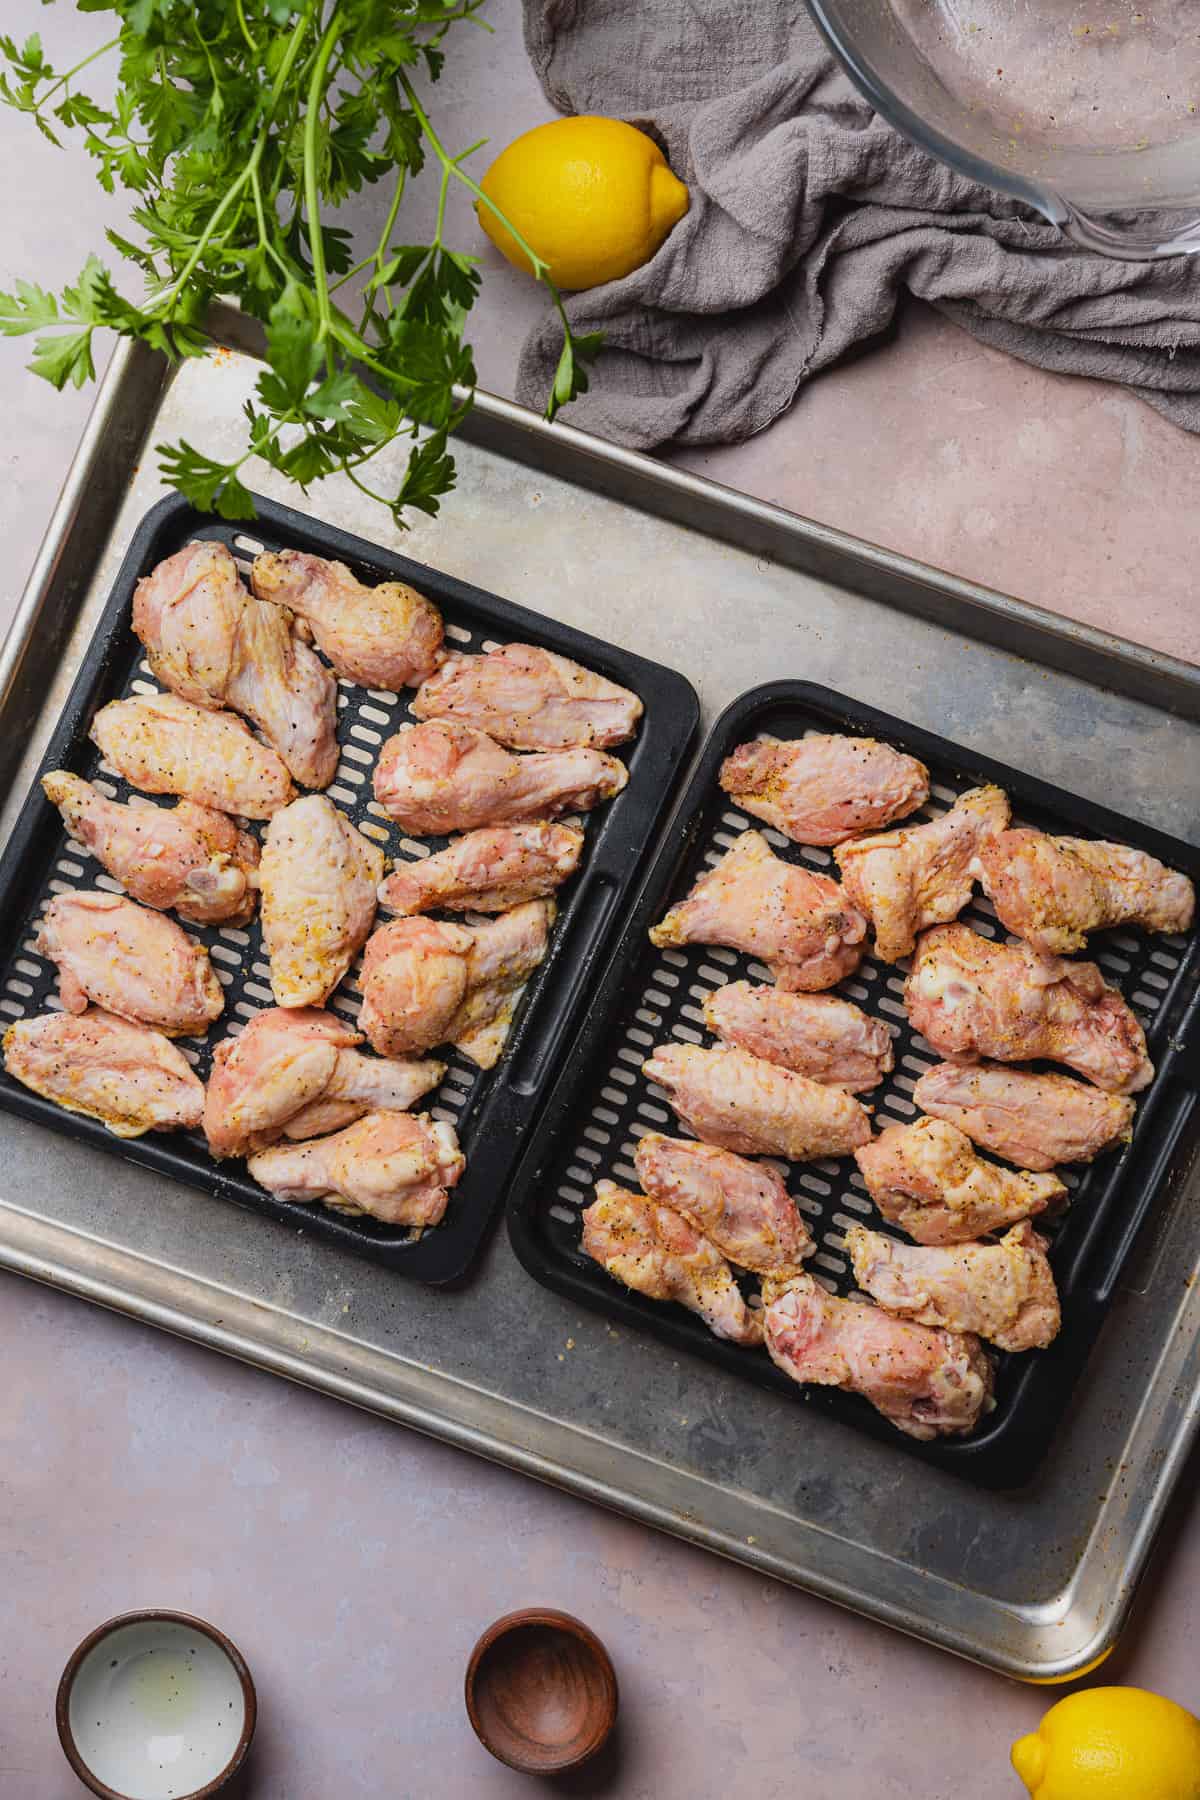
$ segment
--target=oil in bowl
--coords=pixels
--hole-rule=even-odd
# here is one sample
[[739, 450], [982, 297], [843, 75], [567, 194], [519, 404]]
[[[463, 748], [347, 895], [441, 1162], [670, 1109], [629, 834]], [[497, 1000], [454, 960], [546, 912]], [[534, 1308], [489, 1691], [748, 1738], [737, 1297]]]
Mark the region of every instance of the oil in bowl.
[[233, 1645], [210, 1625], [177, 1613], [130, 1614], [99, 1628], [75, 1652], [60, 1683], [57, 1718], [62, 1746], [80, 1779], [105, 1800], [185, 1800], [219, 1793], [242, 1764], [253, 1734], [256, 1712], [254, 1689], [247, 1667]]

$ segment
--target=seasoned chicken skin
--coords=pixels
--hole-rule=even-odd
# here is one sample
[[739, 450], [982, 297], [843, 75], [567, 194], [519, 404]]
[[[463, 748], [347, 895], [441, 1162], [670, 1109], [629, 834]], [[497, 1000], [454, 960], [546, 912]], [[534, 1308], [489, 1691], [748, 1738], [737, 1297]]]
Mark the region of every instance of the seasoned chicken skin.
[[394, 873], [384, 881], [379, 890], [379, 902], [384, 908], [407, 917], [437, 909], [488, 913], [504, 911], [527, 901], [548, 896], [575, 872], [585, 843], [584, 833], [577, 828], [544, 821], [481, 828], [455, 840], [422, 862], [397, 862]]
[[58, 965], [60, 998], [66, 1012], [82, 1013], [90, 1001], [110, 1013], [170, 1035], [202, 1035], [224, 1008], [224, 994], [205, 949], [193, 941], [175, 922], [124, 897], [99, 891], [84, 890], [58, 895], [47, 905], [36, 940], [38, 951]]
[[977, 1337], [899, 1320], [874, 1305], [832, 1297], [808, 1274], [792, 1277], [781, 1293], [775, 1283], [764, 1283], [766, 1346], [774, 1362], [797, 1382], [832, 1386], [861, 1394], [900, 1431], [921, 1441], [941, 1435], [958, 1436], [971, 1432], [991, 1397], [993, 1368]]
[[871, 1018], [854, 1004], [832, 996], [785, 992], [779, 988], [737, 980], [711, 993], [704, 1005], [704, 1020], [709, 1029], [726, 1043], [821, 1082], [857, 1092], [873, 1088], [894, 1065], [892, 1035], [883, 1021]]
[[716, 865], [701, 875], [686, 898], [649, 932], [651, 942], [660, 947], [702, 943], [727, 946], [763, 960], [781, 989], [809, 992], [829, 987], [856, 969], [864, 952], [867, 921], [834, 880], [776, 857], [760, 832], [748, 831], [738, 836]]
[[263, 938], [270, 962], [272, 991], [280, 1007], [322, 1006], [347, 971], [371, 930], [376, 910], [376, 892], [383, 872], [384, 856], [324, 795], [307, 795], [274, 816], [265, 836], [260, 870]]
[[149, 1130], [190, 1129], [201, 1123], [204, 1087], [179, 1049], [159, 1032], [124, 1020], [93, 1006], [82, 1014], [52, 1013], [11, 1024], [3, 1039], [5, 1067], [13, 1078], [65, 1109], [99, 1119], [117, 1137], [134, 1138]]
[[650, 1199], [677, 1211], [733, 1263], [755, 1272], [782, 1275], [798, 1271], [804, 1258], [812, 1254], [817, 1247], [776, 1169], [766, 1163], [750, 1161], [712, 1145], [647, 1133], [639, 1141], [634, 1159], [640, 1183]]
[[673, 1300], [699, 1315], [715, 1335], [741, 1345], [757, 1345], [763, 1341], [760, 1318], [749, 1310], [725, 1258], [694, 1226], [671, 1209], [603, 1180], [596, 1184], [596, 1199], [583, 1213], [582, 1248], [618, 1281], [654, 1300]]
[[267, 819], [294, 797], [295, 790], [287, 769], [277, 752], [254, 737], [242, 720], [229, 713], [207, 711], [169, 693], [110, 702], [95, 715], [90, 734], [109, 764], [133, 786], [151, 794], [174, 794], [219, 811], [253, 819]]
[[578, 746], [609, 747], [626, 741], [634, 735], [644, 707], [635, 694], [567, 658], [530, 644], [512, 643], [483, 655], [450, 655], [422, 685], [410, 706], [418, 720], [449, 719], [481, 729], [509, 749], [552, 750]]
[[1126, 923], [1167, 934], [1188, 931], [1194, 919], [1195, 895], [1191, 881], [1144, 852], [1113, 843], [1052, 836], [1030, 829], [1006, 830], [980, 847], [975, 869], [1005, 928], [1044, 953], [1064, 955], [1084, 947], [1089, 932]]
[[175, 909], [181, 917], [200, 925], [247, 923], [257, 903], [258, 843], [224, 814], [185, 800], [172, 808], [122, 804], [107, 798], [89, 783], [62, 769], [41, 778], [47, 799], [57, 807], [71, 835], [123, 885], [132, 899], [159, 910]]
[[846, 1241], [858, 1285], [887, 1311], [922, 1325], [972, 1333], [1012, 1353], [1047, 1347], [1058, 1334], [1062, 1320], [1056, 1285], [1046, 1254], [1046, 1243], [1026, 1220], [1010, 1229], [997, 1244], [966, 1243], [949, 1249], [904, 1245], [890, 1237], [855, 1224], [846, 1234]]
[[334, 1134], [296, 1145], [279, 1145], [250, 1156], [247, 1166], [252, 1177], [280, 1199], [299, 1202], [322, 1200], [327, 1207], [352, 1215], [366, 1214], [388, 1224], [422, 1227], [438, 1224], [446, 1211], [448, 1192], [460, 1179], [466, 1165], [453, 1128], [447, 1123], [396, 1111], [374, 1111]]
[[137, 584], [131, 620], [157, 678], [182, 699], [204, 708], [230, 707], [255, 723], [278, 751], [294, 778], [306, 787], [323, 788], [331, 781], [338, 762], [335, 682], [307, 644], [294, 636], [290, 612], [251, 597], [242, 583], [235, 559], [226, 547], [213, 541], [194, 541], [164, 561]]
[[674, 1043], [658, 1047], [643, 1065], [643, 1073], [666, 1089], [671, 1105], [685, 1124], [702, 1140], [741, 1155], [768, 1155], [798, 1161], [845, 1154], [868, 1141], [871, 1134], [869, 1120], [861, 1105], [841, 1088], [825, 1086], [729, 1046], [710, 1049]]
[[372, 587], [361, 584], [344, 564], [294, 550], [258, 555], [251, 569], [253, 592], [262, 600], [284, 605], [306, 622], [318, 646], [340, 676], [366, 687], [394, 693], [425, 680], [437, 666], [443, 639], [443, 620], [433, 602], [403, 582], [385, 582]]
[[396, 733], [383, 747], [374, 775], [375, 795], [383, 810], [409, 832], [431, 835], [458, 832], [509, 821], [549, 818], [568, 811], [586, 811], [624, 790], [629, 772], [620, 760], [590, 747], [515, 756], [482, 731], [447, 721], [433, 721]]
[[265, 1147], [282, 1137], [305, 1138], [347, 1126], [368, 1111], [407, 1110], [440, 1082], [446, 1065], [431, 1060], [412, 1062], [365, 1056], [357, 1050], [363, 1035], [326, 1011], [272, 1008], [255, 1015], [238, 1035], [217, 1044], [205, 1097], [204, 1128], [212, 1154], [218, 1158], [240, 1156]]
[[1066, 1197], [1066, 1186], [1053, 1174], [1018, 1173], [981, 1159], [964, 1133], [946, 1121], [923, 1118], [910, 1125], [893, 1125], [853, 1153], [868, 1190], [883, 1217], [900, 1227], [921, 1245], [962, 1244], [1036, 1214]]
[[1109, 1092], [1134, 1093], [1147, 1086], [1154, 1076], [1142, 1028], [1119, 993], [1107, 985], [1095, 964], [1043, 956], [1026, 944], [1011, 946], [992, 942], [958, 923], [934, 928], [921, 936], [904, 992], [910, 1022], [944, 1058], [967, 1060], [988, 1058], [1004, 1062], [1046, 1059], [1066, 1064]]
[[1063, 1163], [1089, 1162], [1102, 1151], [1129, 1138], [1136, 1104], [1128, 1097], [1107, 1093], [1066, 1076], [1012, 1069], [992, 1063], [968, 1064], [941, 1063], [926, 1072], [915, 1085], [912, 1098], [923, 1113], [950, 1122], [982, 1147], [1029, 1171], [1048, 1171]]
[[361, 1026], [382, 1056], [408, 1055], [443, 1043], [453, 1043], [481, 1067], [490, 1069], [500, 1057], [523, 986], [545, 955], [554, 902], [534, 900], [473, 928], [423, 918], [403, 919], [381, 927], [369, 940], [363, 962]]
[[929, 794], [928, 770], [918, 760], [876, 740], [842, 735], [813, 735], [788, 742], [764, 736], [739, 746], [721, 766], [719, 784], [744, 809], [802, 845], [837, 845], [864, 831], [891, 824], [922, 806]]
[[868, 837], [840, 846], [834, 853], [846, 892], [874, 924], [876, 955], [892, 963], [911, 954], [918, 933], [930, 926], [954, 920], [971, 898], [974, 880], [972, 858], [1007, 825], [1011, 810], [1006, 794], [994, 785], [964, 792], [948, 812], [928, 823]]

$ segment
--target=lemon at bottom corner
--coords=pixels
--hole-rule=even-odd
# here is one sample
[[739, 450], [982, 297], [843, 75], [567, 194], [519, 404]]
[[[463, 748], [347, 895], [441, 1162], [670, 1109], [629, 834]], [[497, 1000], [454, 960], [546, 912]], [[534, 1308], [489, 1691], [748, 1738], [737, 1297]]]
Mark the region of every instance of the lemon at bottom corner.
[[1058, 1702], [1045, 1715], [1037, 1731], [1014, 1743], [1011, 1762], [1034, 1800], [1200, 1800], [1200, 1718], [1166, 1698], [1134, 1687], [1107, 1687], [1081, 1691]]
[[[482, 190], [549, 268], [550, 279], [559, 287], [581, 290], [622, 277], [651, 258], [689, 207], [688, 189], [671, 171], [660, 149], [646, 134], [619, 120], [593, 115], [581, 115], [548, 122], [525, 133], [501, 152], [480, 181]], [[529, 259], [504, 224], [481, 202], [475, 207], [484, 232], [515, 267], [530, 270]]]

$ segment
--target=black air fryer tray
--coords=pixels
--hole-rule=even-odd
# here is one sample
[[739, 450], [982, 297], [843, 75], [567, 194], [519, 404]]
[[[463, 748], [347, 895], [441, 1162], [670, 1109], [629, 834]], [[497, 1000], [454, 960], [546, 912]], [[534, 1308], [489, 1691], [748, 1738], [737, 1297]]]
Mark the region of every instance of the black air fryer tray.
[[[450, 648], [481, 650], [512, 640], [530, 641], [578, 660], [637, 692], [645, 709], [638, 737], [623, 750], [631, 777], [622, 795], [588, 816], [586, 848], [579, 873], [562, 889], [548, 957], [530, 982], [503, 1059], [486, 1074], [458, 1053], [446, 1052], [447, 1078], [419, 1107], [455, 1124], [468, 1164], [440, 1225], [423, 1233], [275, 1199], [250, 1179], [241, 1161], [214, 1164], [200, 1133], [152, 1133], [133, 1141], [117, 1139], [95, 1120], [66, 1112], [0, 1073], [0, 1107], [370, 1257], [406, 1275], [436, 1284], [460, 1278], [478, 1250], [507, 1184], [522, 1140], [547, 1091], [563, 1046], [578, 1023], [596, 967], [642, 873], [698, 724], [699, 706], [692, 686], [679, 674], [285, 507], [257, 498], [257, 520], [237, 526], [198, 512], [176, 495], [156, 504], [136, 531], [41, 768], [68, 768], [124, 801], [131, 790], [102, 760], [87, 734], [96, 710], [112, 699], [157, 688], [130, 627], [131, 596], [139, 578], [194, 537], [221, 540], [246, 566], [259, 549], [297, 548], [343, 561], [366, 582], [401, 579], [429, 595], [443, 611]], [[34, 783], [0, 865], [0, 1007], [5, 1023], [42, 1012], [56, 991], [56, 970], [32, 948], [38, 917], [52, 892], [115, 885], [92, 858], [74, 849], [57, 813]], [[371, 773], [382, 744], [409, 715], [407, 699], [338, 681], [340, 764], [328, 794], [393, 859], [413, 852], [372, 798]], [[179, 1040], [202, 1079], [207, 1077], [214, 1043], [273, 1001], [257, 918], [247, 929], [183, 927], [208, 948], [226, 991], [226, 1010], [205, 1040]], [[331, 999], [332, 1010], [354, 1022], [359, 1000], [353, 971]], [[446, 839], [422, 840], [437, 849]]]
[[[744, 1350], [719, 1340], [689, 1311], [647, 1299], [620, 1286], [580, 1251], [580, 1212], [603, 1177], [637, 1189], [632, 1147], [645, 1130], [682, 1131], [664, 1095], [641, 1074], [641, 1063], [659, 1041], [709, 1042], [701, 1011], [708, 993], [731, 979], [769, 979], [761, 965], [726, 948], [653, 949], [646, 932], [743, 829], [758, 828], [784, 858], [837, 874], [829, 850], [799, 847], [742, 812], [717, 784], [719, 764], [736, 745], [761, 733], [794, 739], [815, 730], [876, 736], [918, 756], [931, 770], [931, 800], [908, 824], [935, 817], [969, 787], [996, 782], [1010, 795], [1015, 821], [1058, 833], [1124, 841], [1200, 878], [1200, 852], [1184, 844], [823, 688], [785, 680], [750, 691], [727, 709], [714, 727], [528, 1149], [509, 1196], [509, 1230], [515, 1249], [529, 1273], [562, 1294], [659, 1335], [794, 1403], [818, 1405], [860, 1428], [989, 1486], [1015, 1487], [1027, 1480], [1046, 1450], [1140, 1227], [1162, 1194], [1196, 1099], [1197, 1053], [1193, 1043], [1200, 1003], [1200, 940], [1119, 930], [1092, 936], [1087, 954], [1121, 990], [1145, 1027], [1157, 1078], [1139, 1100], [1132, 1143], [1086, 1167], [1060, 1171], [1071, 1190], [1069, 1207], [1056, 1225], [1036, 1224], [1054, 1238], [1050, 1255], [1063, 1300], [1063, 1333], [1048, 1351], [998, 1356], [996, 1408], [969, 1438], [919, 1445], [898, 1433], [859, 1397], [813, 1386], [801, 1388], [773, 1366], [765, 1350]], [[902, 1237], [878, 1216], [851, 1158], [790, 1165], [789, 1188], [820, 1247], [807, 1267], [839, 1294], [854, 1290], [843, 1234], [855, 1222]], [[877, 1127], [915, 1119], [912, 1086], [938, 1056], [909, 1027], [902, 1003], [903, 971], [866, 958], [855, 976], [836, 989], [888, 1023], [895, 1039], [895, 1070], [879, 1087], [858, 1097], [875, 1111]], [[980, 896], [960, 916], [987, 936], [1002, 935], [989, 903]]]

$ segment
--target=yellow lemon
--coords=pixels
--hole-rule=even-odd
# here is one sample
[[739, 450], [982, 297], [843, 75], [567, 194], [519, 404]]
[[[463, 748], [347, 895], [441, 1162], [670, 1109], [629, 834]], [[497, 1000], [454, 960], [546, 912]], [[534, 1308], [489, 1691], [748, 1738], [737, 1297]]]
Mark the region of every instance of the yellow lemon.
[[1012, 1748], [1012, 1764], [1035, 1800], [1200, 1800], [1200, 1720], [1173, 1701], [1134, 1687], [1108, 1687], [1081, 1691], [1060, 1701], [1047, 1712], [1037, 1732], [1019, 1739]]
[[[671, 171], [657, 145], [648, 136], [622, 121], [586, 114], [548, 122], [525, 133], [500, 154], [482, 179], [481, 189], [549, 268], [551, 281], [569, 290], [587, 288], [625, 276], [650, 258], [689, 207], [688, 190]], [[514, 266], [530, 270], [529, 258], [489, 207], [477, 202], [476, 210], [485, 233]]]

